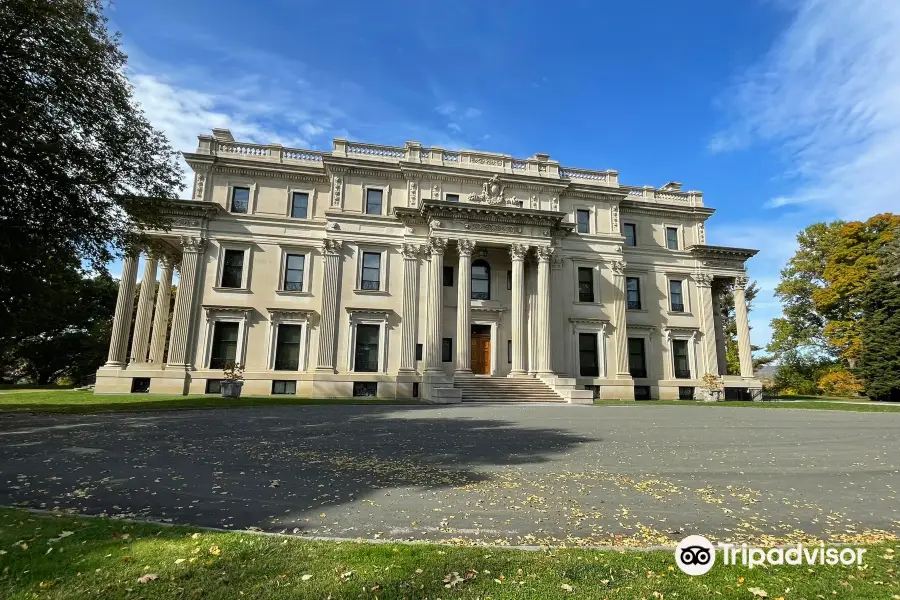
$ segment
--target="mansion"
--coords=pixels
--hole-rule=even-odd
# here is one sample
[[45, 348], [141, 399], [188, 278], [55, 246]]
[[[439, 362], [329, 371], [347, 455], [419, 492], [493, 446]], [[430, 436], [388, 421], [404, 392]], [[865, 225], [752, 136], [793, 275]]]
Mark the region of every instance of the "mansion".
[[[183, 155], [195, 173], [192, 199], [172, 202], [170, 230], [153, 232], [155, 246], [143, 256], [125, 256], [107, 363], [97, 371], [97, 393], [143, 392], [173, 394], [218, 393], [225, 366], [236, 362], [244, 367], [244, 395], [292, 394], [314, 398], [417, 398], [438, 404], [475, 400], [534, 400], [589, 403], [595, 399], [705, 399], [702, 377], [715, 374], [727, 398], [747, 398], [761, 387], [753, 372], [745, 292], [745, 262], [756, 250], [706, 245], [706, 221], [713, 213], [698, 191], [685, 191], [674, 181], [659, 188], [621, 185], [617, 171], [565, 167], [540, 152], [526, 159], [482, 151], [455, 151], [408, 142], [400, 148], [335, 139], [330, 153], [238, 142], [227, 129], [200, 136], [197, 151]], [[727, 375], [721, 297], [733, 289], [741, 373]], [[175, 268], [179, 278], [174, 304], [170, 291]]]

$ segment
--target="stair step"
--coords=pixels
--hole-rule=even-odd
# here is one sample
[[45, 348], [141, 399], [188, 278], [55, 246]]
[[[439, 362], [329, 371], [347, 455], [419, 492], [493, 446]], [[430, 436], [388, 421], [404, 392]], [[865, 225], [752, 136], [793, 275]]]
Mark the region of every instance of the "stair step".
[[463, 402], [499, 402], [510, 403], [518, 402], [522, 403], [535, 402], [566, 402], [558, 394], [539, 379], [527, 378], [461, 376], [454, 379], [454, 387], [461, 390]]

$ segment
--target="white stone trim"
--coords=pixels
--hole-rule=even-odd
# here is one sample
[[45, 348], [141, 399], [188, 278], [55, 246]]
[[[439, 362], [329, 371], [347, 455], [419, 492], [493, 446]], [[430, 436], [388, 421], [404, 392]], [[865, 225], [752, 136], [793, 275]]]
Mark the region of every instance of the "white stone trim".
[[[672, 251], [685, 251], [684, 227], [682, 223], [663, 222], [662, 227], [663, 241], [662, 246], [665, 250]], [[676, 229], [677, 231], [678, 248], [674, 250], [668, 248], [667, 241], [667, 230], [671, 228]]]
[[[665, 305], [665, 311], [669, 314], [687, 316], [693, 316], [691, 296], [690, 292], [693, 280], [688, 273], [671, 273], [667, 272], [665, 275], [666, 286], [664, 291]], [[673, 311], [671, 301], [671, 280], [677, 280], [682, 282], [682, 295], [684, 307], [684, 312], [679, 312]]]
[[[317, 198], [317, 189], [313, 186], [303, 186], [299, 187], [295, 186], [289, 186], [287, 190], [287, 196], [285, 217], [295, 221], [308, 221], [312, 219], [315, 213], [315, 209]], [[307, 215], [305, 218], [293, 217], [291, 215], [293, 203], [293, 197], [294, 193], [304, 193], [308, 195], [308, 200]]]
[[[655, 326], [628, 326], [626, 333], [627, 338], [641, 338], [644, 342], [644, 357], [646, 376], [642, 378], [635, 378], [635, 380], [645, 381], [655, 381], [652, 368], [652, 337], [655, 330]], [[629, 354], [629, 369], [630, 367], [630, 352]], [[662, 377], [656, 378], [661, 379]]]
[[391, 189], [391, 185], [387, 183], [363, 182], [361, 187], [362, 191], [362, 195], [360, 209], [361, 214], [368, 215], [367, 210], [367, 193], [369, 189], [380, 190], [382, 193], [382, 201], [381, 212], [373, 216], [386, 216], [391, 215], [390, 197]]
[[[389, 279], [390, 246], [378, 245], [372, 245], [364, 243], [358, 243], [356, 246], [356, 271], [354, 289], [354, 293], [359, 294], [389, 295], [388, 285]], [[380, 255], [379, 279], [379, 290], [362, 290], [363, 253], [376, 253]]]
[[[699, 341], [699, 330], [691, 328], [667, 328], [666, 344], [668, 357], [670, 364], [672, 380], [679, 381], [690, 381], [698, 379], [699, 369], [697, 362], [698, 353], [696, 348]], [[674, 348], [672, 343], [677, 340], [687, 341], [688, 356], [688, 360], [691, 377], [688, 379], [680, 379], [675, 377]]]
[[378, 373], [386, 373], [388, 344], [387, 335], [388, 311], [354, 308], [346, 307], [350, 332], [346, 364], [348, 372], [355, 372], [355, 348], [358, 324], [371, 324], [379, 326]]
[[291, 373], [295, 371], [275, 370], [274, 365], [277, 347], [278, 326], [282, 324], [291, 325], [298, 325], [302, 326], [301, 333], [300, 352], [298, 368], [298, 372], [308, 371], [309, 357], [309, 340], [310, 316], [313, 311], [269, 308], [269, 324], [267, 340], [267, 345], [269, 349], [266, 369], [275, 373]]
[[[467, 343], [471, 344], [471, 326], [476, 325], [489, 326], [491, 339], [491, 362], [490, 375], [495, 377], [498, 373], [499, 349], [498, 350], [499, 338], [499, 327], [502, 317], [502, 310], [480, 309], [473, 306], [470, 321], [470, 328]], [[458, 339], [456, 344], [460, 343]]]
[[[572, 275], [574, 280], [574, 284], [573, 294], [574, 304], [591, 305], [602, 306], [600, 282], [602, 275], [602, 263], [595, 260], [593, 261], [577, 257], [572, 257], [570, 261], [572, 266]], [[578, 268], [590, 268], [592, 272], [593, 298], [595, 299], [591, 302], [584, 302], [579, 299], [579, 287]]]
[[245, 355], [247, 344], [247, 320], [252, 309], [248, 307], [221, 306], [203, 305], [206, 319], [206, 330], [204, 338], [204, 346], [201, 356], [203, 355], [202, 368], [210, 369], [211, 353], [215, 324], [219, 322], [230, 322], [239, 324], [238, 335], [238, 344], [235, 355], [235, 362], [243, 366], [246, 365]]
[[[631, 271], [626, 268], [623, 277], [625, 311], [635, 313], [648, 312], [647, 303], [647, 273]], [[630, 278], [635, 278], [639, 280], [639, 299], [641, 308], [638, 309], [628, 308], [628, 289], [627, 280]]]
[[[248, 243], [233, 241], [215, 240], [218, 247], [217, 256], [217, 266], [214, 290], [226, 292], [249, 292], [252, 251], [252, 244]], [[222, 279], [224, 267], [224, 258], [226, 250], [237, 250], [242, 251], [244, 255], [241, 279], [241, 286], [238, 288], [230, 288], [222, 287]]]
[[[313, 262], [313, 248], [310, 246], [279, 245], [281, 253], [278, 279], [276, 289], [277, 295], [311, 295], [311, 287]], [[290, 255], [302, 255], [305, 257], [304, 262], [304, 276], [302, 284], [302, 290], [284, 290], [284, 278], [286, 273], [287, 263], [287, 256]]]
[[[227, 213], [239, 216], [244, 215], [252, 215], [256, 212], [256, 208], [258, 191], [258, 185], [256, 181], [252, 179], [243, 177], [226, 177], [226, 188], [225, 209]], [[249, 188], [249, 192], [248, 209], [247, 213], [232, 213], [231, 207], [234, 187]]]
[[[597, 207], [596, 203], [592, 203], [580, 201], [573, 201], [570, 215], [572, 218], [575, 226], [574, 233], [582, 235], [591, 235], [596, 234], [599, 232], [597, 224]], [[577, 210], [587, 210], [589, 213], [589, 230], [586, 234], [578, 232], [577, 225], [578, 227], [577, 214]]]

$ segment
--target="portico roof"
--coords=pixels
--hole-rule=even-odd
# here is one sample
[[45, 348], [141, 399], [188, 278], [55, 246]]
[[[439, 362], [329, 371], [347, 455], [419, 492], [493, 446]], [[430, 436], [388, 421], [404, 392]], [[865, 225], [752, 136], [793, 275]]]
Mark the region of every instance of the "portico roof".
[[394, 215], [406, 225], [424, 225], [436, 219], [455, 219], [516, 225], [544, 227], [554, 230], [560, 230], [568, 233], [574, 229], [574, 224], [563, 222], [567, 215], [563, 212], [524, 208], [514, 206], [492, 205], [468, 202], [453, 202], [438, 200], [423, 200], [418, 208], [399, 207], [394, 209]]

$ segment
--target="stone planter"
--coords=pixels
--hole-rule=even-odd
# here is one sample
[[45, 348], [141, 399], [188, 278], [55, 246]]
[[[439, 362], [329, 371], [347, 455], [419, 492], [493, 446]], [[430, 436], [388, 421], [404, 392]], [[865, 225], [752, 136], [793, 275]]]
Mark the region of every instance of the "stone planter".
[[240, 398], [243, 382], [244, 381], [222, 381], [220, 385], [221, 387], [221, 397], [226, 398]]

